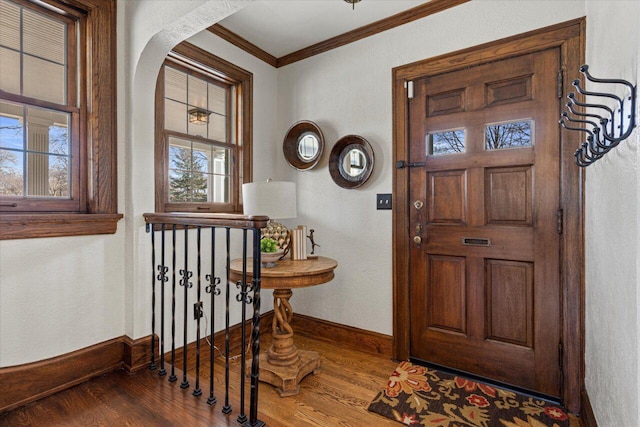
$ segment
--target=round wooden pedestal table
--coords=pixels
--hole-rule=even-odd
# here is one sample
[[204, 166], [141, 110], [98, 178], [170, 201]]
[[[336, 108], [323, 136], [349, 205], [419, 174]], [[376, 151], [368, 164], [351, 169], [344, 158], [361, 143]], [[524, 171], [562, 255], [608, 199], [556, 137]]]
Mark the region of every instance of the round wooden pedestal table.
[[[291, 325], [293, 311], [289, 301], [292, 295], [292, 289], [314, 286], [331, 281], [334, 277], [334, 271], [337, 266], [337, 262], [331, 258], [323, 257], [313, 259], [292, 261], [288, 259], [277, 262], [275, 267], [269, 268], [261, 267], [261, 289], [273, 289], [274, 305], [274, 314], [272, 326], [273, 341], [266, 353], [260, 355], [259, 380], [274, 385], [282, 397], [298, 394], [300, 381], [307, 375], [318, 370], [320, 366], [320, 356], [316, 351], [298, 350], [294, 343], [294, 331]], [[242, 279], [242, 260], [238, 259], [231, 262], [230, 280], [234, 282]], [[252, 260], [247, 260], [247, 281], [252, 275]]]

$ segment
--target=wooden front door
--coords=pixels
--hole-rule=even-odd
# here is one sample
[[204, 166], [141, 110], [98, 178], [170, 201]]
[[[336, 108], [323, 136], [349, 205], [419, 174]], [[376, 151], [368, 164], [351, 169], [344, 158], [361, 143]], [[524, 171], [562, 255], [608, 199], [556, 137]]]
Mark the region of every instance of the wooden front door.
[[409, 102], [409, 142], [411, 167], [409, 172], [410, 268], [410, 355], [414, 358], [468, 372], [552, 396], [560, 396], [560, 365], [561, 295], [559, 262], [560, 256], [558, 217], [560, 198], [559, 134], [557, 122], [559, 116], [558, 81], [560, 49], [549, 50], [476, 66], [462, 70], [413, 80], [413, 97]]

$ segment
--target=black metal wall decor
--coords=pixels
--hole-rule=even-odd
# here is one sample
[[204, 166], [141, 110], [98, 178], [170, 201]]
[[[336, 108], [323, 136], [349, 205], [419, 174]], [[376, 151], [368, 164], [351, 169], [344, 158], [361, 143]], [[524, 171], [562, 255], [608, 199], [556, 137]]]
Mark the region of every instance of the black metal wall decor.
[[[585, 167], [590, 165], [602, 157], [621, 142], [630, 136], [635, 126], [636, 87], [626, 80], [618, 79], [607, 79], [595, 78], [590, 74], [588, 65], [582, 65], [579, 70], [590, 82], [602, 84], [614, 84], [626, 86], [629, 90], [628, 96], [620, 97], [611, 93], [588, 91], [581, 87], [581, 82], [578, 78], [572, 82], [578, 93], [587, 96], [613, 99], [616, 105], [612, 108], [598, 102], [588, 103], [579, 102], [574, 92], [568, 94], [569, 101], [566, 105], [568, 110], [561, 113], [560, 124], [567, 129], [587, 133], [586, 139], [575, 152], [575, 161], [578, 166]], [[576, 111], [576, 107], [595, 109], [599, 114]], [[568, 125], [567, 123], [577, 123], [576, 127]]]

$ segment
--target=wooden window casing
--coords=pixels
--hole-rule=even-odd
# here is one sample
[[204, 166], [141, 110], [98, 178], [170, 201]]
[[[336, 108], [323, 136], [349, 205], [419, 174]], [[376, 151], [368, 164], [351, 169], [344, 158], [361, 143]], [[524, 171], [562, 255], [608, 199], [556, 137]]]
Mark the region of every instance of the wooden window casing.
[[[75, 59], [86, 55], [84, 43], [76, 43], [77, 39], [84, 40], [85, 26], [80, 23], [81, 16], [67, 16], [54, 12], [36, 4], [26, 3], [22, 4], [12, 0], [8, 0], [19, 7], [36, 12], [66, 25], [66, 52], [65, 56], [66, 68], [65, 88], [64, 93], [65, 102], [59, 103], [4, 91], [0, 88], [0, 101], [5, 101], [16, 106], [22, 107], [24, 119], [28, 116], [27, 109], [38, 108], [44, 108], [57, 113], [68, 113], [70, 118], [67, 129], [69, 137], [70, 171], [68, 179], [69, 193], [68, 198], [54, 198], [30, 195], [12, 196], [0, 194], [0, 212], [82, 212], [85, 205], [85, 194], [81, 189], [80, 180], [82, 159], [83, 153], [80, 149], [80, 122], [86, 115], [86, 109], [78, 106], [86, 104], [82, 95], [78, 98], [79, 75], [84, 75], [86, 72], [83, 61]], [[25, 119], [23, 127], [23, 133], [28, 135], [28, 125]], [[24, 71], [21, 66], [20, 73], [20, 81], [25, 80]], [[23, 164], [23, 181], [27, 181], [29, 177], [25, 172]], [[27, 146], [22, 148], [27, 151]], [[29, 137], [23, 135], [23, 139]]]
[[[242, 213], [241, 184], [252, 180], [252, 74], [193, 45], [184, 42], [175, 47], [162, 67], [158, 78], [156, 90], [155, 125], [155, 203], [156, 212], [183, 212]], [[227, 89], [226, 110], [227, 114], [226, 127], [227, 140], [223, 142], [165, 129], [165, 67], [169, 67]], [[169, 195], [169, 139], [172, 137], [208, 144], [228, 150], [229, 156], [229, 187], [228, 202], [224, 203], [208, 202], [183, 202], [171, 201]]]
[[[0, 90], [0, 100], [25, 106], [42, 107], [70, 113], [69, 123], [72, 171], [70, 184], [71, 190], [68, 199], [39, 197], [19, 198], [8, 196], [0, 196], [0, 239], [13, 239], [114, 233], [121, 215], [117, 213], [116, 133], [116, 0], [68, 0], [64, 2], [55, 0], [30, 1], [26, 0], [11, 0], [11, 2], [65, 22], [69, 25], [67, 44], [67, 97], [65, 106]], [[51, 5], [52, 9], [42, 5]]]

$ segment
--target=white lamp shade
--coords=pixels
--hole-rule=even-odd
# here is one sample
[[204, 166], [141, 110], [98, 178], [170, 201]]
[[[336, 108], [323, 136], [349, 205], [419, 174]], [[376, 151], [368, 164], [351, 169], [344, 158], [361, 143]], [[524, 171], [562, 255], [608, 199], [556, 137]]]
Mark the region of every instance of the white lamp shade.
[[277, 181], [267, 180], [269, 181], [256, 182], [243, 184], [242, 188], [243, 198], [243, 210], [245, 215], [265, 215], [272, 219], [288, 219], [297, 217], [296, 196], [295, 182]]

